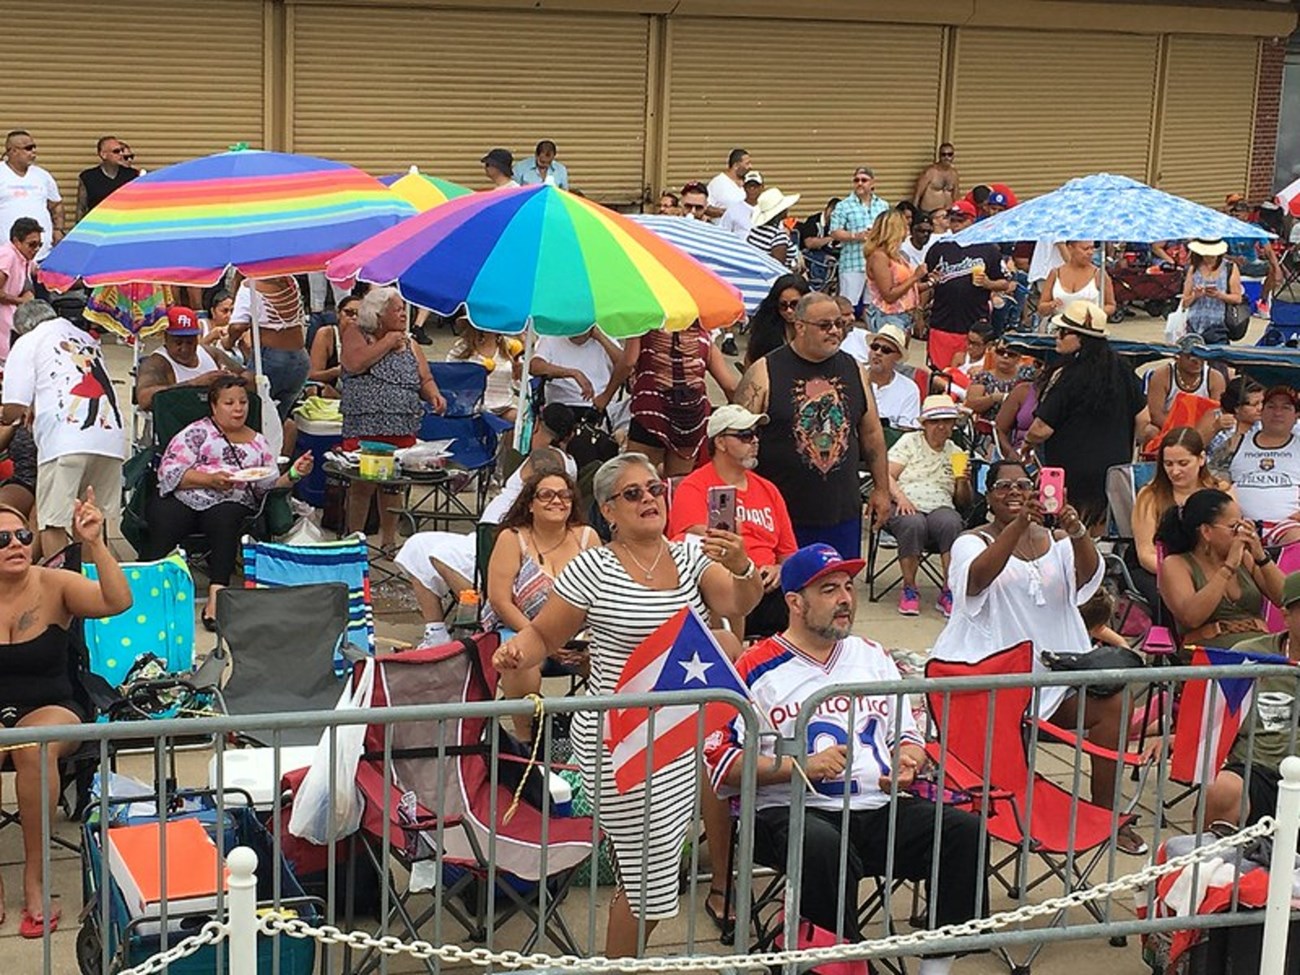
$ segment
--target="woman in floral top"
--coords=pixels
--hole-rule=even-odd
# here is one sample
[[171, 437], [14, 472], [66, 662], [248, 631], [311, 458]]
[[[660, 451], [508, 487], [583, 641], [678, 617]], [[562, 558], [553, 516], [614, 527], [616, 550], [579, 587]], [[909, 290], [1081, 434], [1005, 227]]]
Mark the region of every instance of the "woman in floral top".
[[189, 535], [202, 534], [209, 544], [209, 598], [202, 617], [205, 627], [214, 630], [215, 594], [230, 583], [244, 520], [259, 507], [262, 496], [274, 488], [285, 488], [312, 470], [312, 454], [302, 454], [285, 475], [278, 475], [277, 459], [265, 438], [247, 425], [248, 396], [244, 380], [236, 376], [221, 377], [208, 388], [208, 399], [211, 416], [187, 425], [170, 441], [158, 467], [158, 491], [149, 504], [150, 544], [144, 558], [162, 558]]
[[1015, 386], [1022, 382], [1031, 381], [1037, 373], [1035, 366], [1023, 364], [1018, 353], [1004, 342], [1000, 341], [994, 348], [991, 368], [978, 371], [972, 375], [966, 398], [966, 406], [977, 415], [989, 420], [995, 420], [1000, 407]]

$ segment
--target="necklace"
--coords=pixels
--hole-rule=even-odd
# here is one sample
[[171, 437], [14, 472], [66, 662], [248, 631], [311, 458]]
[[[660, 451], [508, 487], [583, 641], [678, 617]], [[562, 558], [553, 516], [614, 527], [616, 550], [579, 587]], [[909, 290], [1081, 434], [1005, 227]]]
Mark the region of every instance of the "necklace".
[[535, 529], [531, 532], [534, 544], [538, 546], [538, 564], [544, 568], [546, 556], [557, 549], [568, 540], [571, 531], [567, 526], [559, 540], [553, 545], [545, 549], [541, 549], [537, 544], [539, 539]]
[[633, 562], [645, 575], [645, 579], [648, 581], [653, 579], [653, 572], [661, 560], [666, 548], [661, 539], [657, 555], [651, 564], [648, 568], [635, 556], [627, 542], [621, 542], [627, 555]]

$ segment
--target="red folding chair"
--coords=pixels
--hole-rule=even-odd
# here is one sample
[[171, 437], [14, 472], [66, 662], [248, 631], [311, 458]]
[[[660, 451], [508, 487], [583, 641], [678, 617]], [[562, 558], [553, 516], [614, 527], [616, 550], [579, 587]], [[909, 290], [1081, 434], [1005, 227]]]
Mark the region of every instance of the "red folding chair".
[[[1130, 809], [1136, 805], [1138, 789], [1128, 809], [1119, 814], [1077, 796], [1030, 767], [1028, 751], [1031, 728], [1037, 728], [1040, 739], [1061, 743], [1135, 767], [1145, 764], [1142, 755], [1104, 749], [1029, 714], [1034, 690], [1026, 686], [987, 691], [929, 691], [926, 700], [940, 739], [927, 748], [951, 785], [974, 796], [973, 811], [981, 810], [980, 794], [989, 793], [987, 827], [989, 835], [1013, 848], [999, 860], [991, 858], [990, 873], [1014, 899], [1055, 878], [1060, 880], [1068, 893], [1089, 888], [1088, 876], [1104, 856], [1118, 829], [1135, 821]], [[976, 663], [929, 660], [925, 677], [985, 677], [1032, 673], [1033, 647], [1027, 640]], [[1016, 963], [1000, 948], [1003, 959], [1013, 971], [1027, 971], [1043, 945], [1039, 943], [1025, 960]], [[1033, 854], [1046, 870], [1026, 883], [1027, 859]], [[1100, 908], [1091, 903], [1084, 906], [1101, 924], [1105, 920]], [[1051, 926], [1063, 924], [1066, 911], [1054, 915]]]

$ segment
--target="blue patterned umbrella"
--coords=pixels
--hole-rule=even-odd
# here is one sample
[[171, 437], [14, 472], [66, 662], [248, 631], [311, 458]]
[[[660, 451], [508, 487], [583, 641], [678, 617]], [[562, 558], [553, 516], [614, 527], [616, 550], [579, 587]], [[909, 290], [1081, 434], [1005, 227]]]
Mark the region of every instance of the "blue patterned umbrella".
[[1259, 227], [1128, 178], [1104, 173], [1071, 180], [1056, 190], [978, 222], [955, 236], [960, 244], [999, 243], [1035, 240], [1065, 241], [1070, 240], [1122, 241], [1140, 243], [1196, 238], [1270, 239], [1271, 235]]
[[683, 217], [655, 214], [630, 214], [631, 218], [689, 255], [739, 290], [747, 312], [752, 314], [767, 295], [773, 282], [788, 271], [782, 264], [734, 234], [711, 224]]

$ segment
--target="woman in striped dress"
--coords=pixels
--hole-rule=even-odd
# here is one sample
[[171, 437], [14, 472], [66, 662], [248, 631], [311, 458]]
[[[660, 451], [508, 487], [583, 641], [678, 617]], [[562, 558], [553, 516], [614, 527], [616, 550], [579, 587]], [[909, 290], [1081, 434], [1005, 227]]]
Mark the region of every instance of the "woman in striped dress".
[[[706, 618], [748, 614], [762, 596], [762, 583], [737, 534], [710, 529], [700, 546], [665, 541], [665, 486], [644, 454], [625, 453], [603, 464], [593, 479], [593, 492], [615, 538], [608, 546], [590, 549], [573, 558], [555, 582], [554, 595], [536, 619], [497, 651], [494, 662], [500, 672], [536, 665], [586, 627], [591, 634], [591, 694], [611, 694], [629, 655], [648, 635], [688, 604]], [[573, 722], [574, 749], [589, 795], [596, 795], [596, 774], [600, 771], [598, 821], [615, 848], [621, 887], [611, 905], [605, 952], [610, 958], [638, 954], [638, 917], [645, 919], [647, 939], [658, 920], [677, 915], [680, 852], [690, 825], [694, 789], [701, 778], [692, 752], [653, 774], [648, 783], [621, 794], [616, 790], [609, 756], [602, 743], [603, 713], [580, 710]], [[646, 821], [646, 788], [650, 791], [649, 817]]]

